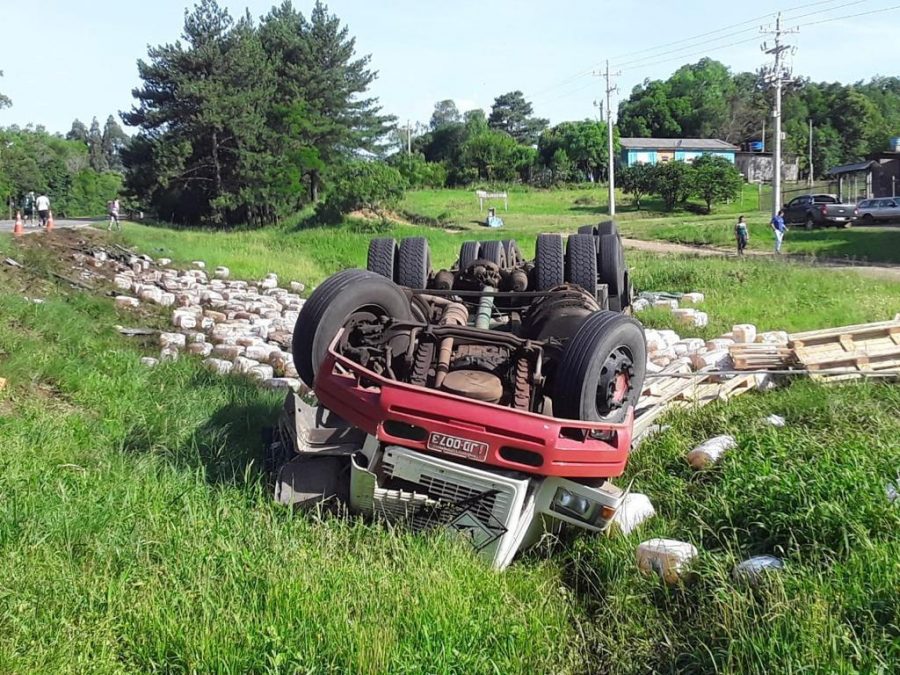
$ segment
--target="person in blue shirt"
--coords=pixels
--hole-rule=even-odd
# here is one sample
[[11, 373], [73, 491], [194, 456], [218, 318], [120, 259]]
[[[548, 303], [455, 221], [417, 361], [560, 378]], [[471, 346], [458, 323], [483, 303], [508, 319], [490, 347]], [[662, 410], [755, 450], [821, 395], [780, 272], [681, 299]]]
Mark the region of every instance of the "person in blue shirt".
[[772, 219], [770, 223], [775, 236], [775, 253], [780, 255], [784, 234], [787, 230], [787, 229], [784, 219], [784, 214], [783, 210], [779, 210], [777, 214]]

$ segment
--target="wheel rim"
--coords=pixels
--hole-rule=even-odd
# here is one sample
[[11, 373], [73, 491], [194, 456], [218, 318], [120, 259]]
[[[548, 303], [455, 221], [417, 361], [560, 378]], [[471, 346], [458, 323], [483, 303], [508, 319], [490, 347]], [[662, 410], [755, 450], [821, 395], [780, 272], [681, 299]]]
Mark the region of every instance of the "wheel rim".
[[634, 373], [633, 361], [629, 350], [622, 345], [613, 350], [608, 356], [602, 367], [596, 393], [596, 404], [598, 413], [603, 417], [623, 408], [629, 399], [633, 389], [632, 380]]

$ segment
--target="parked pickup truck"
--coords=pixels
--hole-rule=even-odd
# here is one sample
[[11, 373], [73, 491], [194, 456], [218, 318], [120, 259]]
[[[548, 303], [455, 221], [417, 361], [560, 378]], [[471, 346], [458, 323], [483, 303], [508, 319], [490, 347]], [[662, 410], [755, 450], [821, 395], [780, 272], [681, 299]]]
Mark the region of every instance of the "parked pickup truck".
[[858, 212], [855, 205], [840, 203], [836, 195], [824, 194], [810, 194], [796, 197], [783, 207], [785, 223], [803, 223], [806, 229], [829, 226], [842, 227], [850, 227], [853, 220], [857, 218]]

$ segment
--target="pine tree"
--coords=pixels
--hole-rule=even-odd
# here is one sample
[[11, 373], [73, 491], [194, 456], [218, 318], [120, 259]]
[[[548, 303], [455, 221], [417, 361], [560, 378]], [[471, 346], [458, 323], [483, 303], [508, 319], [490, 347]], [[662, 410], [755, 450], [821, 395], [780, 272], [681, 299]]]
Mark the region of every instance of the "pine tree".
[[103, 172], [109, 169], [107, 158], [103, 150], [102, 134], [98, 120], [94, 117], [87, 136], [88, 149], [90, 166], [94, 171]]
[[121, 152], [128, 141], [128, 137], [111, 114], [107, 119], [103, 129], [101, 144], [102, 150], [108, 166], [112, 170], [119, 172], [122, 171]]

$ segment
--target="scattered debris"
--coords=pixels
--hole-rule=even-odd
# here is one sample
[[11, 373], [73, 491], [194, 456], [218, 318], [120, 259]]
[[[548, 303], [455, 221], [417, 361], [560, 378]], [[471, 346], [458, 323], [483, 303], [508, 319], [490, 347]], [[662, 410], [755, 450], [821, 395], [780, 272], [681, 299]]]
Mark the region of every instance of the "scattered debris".
[[771, 414], [765, 418], [765, 422], [769, 425], [775, 427], [783, 427], [786, 425], [786, 421], [784, 417], [775, 414]]
[[11, 266], [19, 268], [23, 268], [23, 265], [17, 261], [11, 258], [8, 257], [4, 259], [4, 263]]
[[[885, 492], [889, 503], [896, 503], [900, 497], [900, 477], [896, 480], [888, 483], [885, 488]], [[2, 384], [0, 384], [0, 389], [2, 389]]]
[[7, 383], [7, 379], [5, 378], [0, 377], [0, 391], [1, 391], [6, 388]]
[[625, 535], [629, 534], [645, 521], [657, 514], [650, 500], [646, 495], [639, 493], [629, 493], [624, 498], [617, 510], [614, 520], [620, 531]]
[[758, 585], [766, 574], [783, 570], [784, 564], [782, 560], [772, 555], [758, 555], [750, 558], [739, 563], [733, 568], [732, 577], [735, 581], [748, 583], [754, 586]]
[[737, 444], [735, 438], [729, 435], [721, 435], [709, 439], [696, 447], [685, 456], [687, 461], [695, 470], [701, 470], [719, 461], [719, 460], [726, 451], [736, 448]]
[[637, 549], [637, 565], [644, 574], [657, 573], [666, 583], [673, 584], [684, 579], [691, 563], [696, 559], [699, 554], [695, 546], [687, 542], [669, 539], [655, 538], [641, 543]]
[[143, 365], [151, 368], [157, 366], [159, 362], [159, 359], [152, 357], [142, 357], [139, 362]]

